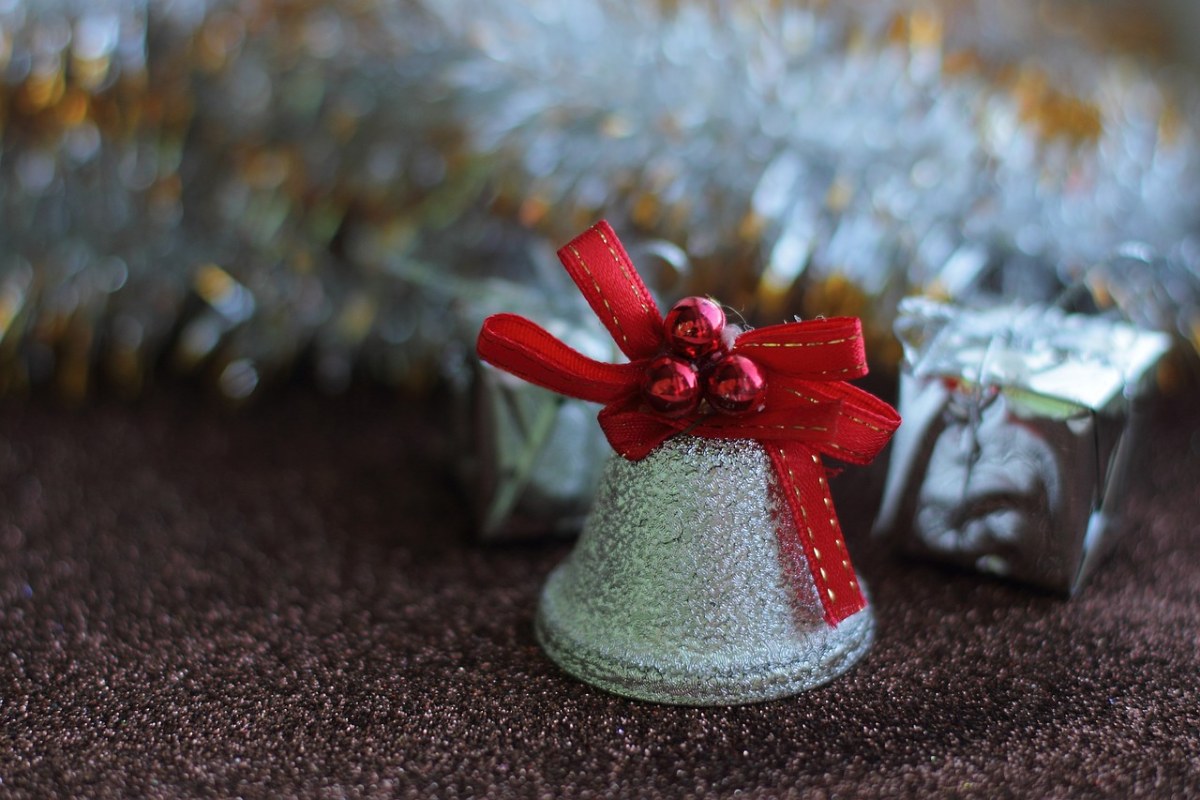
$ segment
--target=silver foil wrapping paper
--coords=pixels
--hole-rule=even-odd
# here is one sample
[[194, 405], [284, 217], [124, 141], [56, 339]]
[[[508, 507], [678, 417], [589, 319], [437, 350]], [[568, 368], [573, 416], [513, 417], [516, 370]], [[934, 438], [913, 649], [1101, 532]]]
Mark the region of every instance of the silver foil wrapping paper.
[[[468, 281], [442, 288], [458, 298], [452, 304], [452, 333], [443, 361], [443, 373], [449, 378], [454, 404], [455, 468], [471, 502], [482, 540], [507, 540], [554, 535], [576, 535], [584, 522], [610, 448], [595, 419], [599, 406], [555, 394], [484, 364], [460, 343], [472, 340], [486, 316], [504, 310], [535, 316], [549, 331], [575, 349], [599, 360], [613, 361], [618, 354], [612, 340], [562, 273], [549, 249], [523, 240], [519, 248], [509, 250], [508, 274], [478, 284]], [[428, 283], [446, 280], [436, 272], [420, 279]], [[526, 265], [523, 272], [512, 269], [513, 262]], [[506, 265], [495, 264], [497, 274]]]
[[1144, 414], [1147, 377], [1170, 344], [1168, 337], [1118, 321], [1035, 306], [968, 310], [916, 298], [904, 301], [896, 328], [905, 348], [898, 406], [905, 421], [894, 439], [888, 478], [875, 534], [893, 538], [905, 551], [1072, 594], [1080, 587], [1123, 527], [1122, 508]]
[[[622, 358], [610, 335], [566, 276], [549, 244], [527, 233], [505, 231], [492, 236], [491, 253], [482, 248], [472, 256], [477, 269], [492, 275], [486, 279], [455, 279], [431, 263], [405, 267], [404, 276], [430, 293], [438, 293], [450, 310], [442, 323], [448, 330], [440, 366], [453, 396], [454, 466], [471, 502], [481, 540], [494, 541], [577, 535], [591, 506], [606, 458], [612, 451], [595, 418], [601, 406], [558, 395], [481, 363], [464, 342], [473, 342], [486, 316], [501, 312], [520, 313], [535, 320], [570, 347], [600, 361], [611, 362]], [[633, 256], [651, 278], [686, 274], [691, 266], [682, 252], [663, 241], [637, 239], [629, 244]]]
[[831, 628], [826, 625], [803, 554], [787, 544], [798, 540], [768, 460], [758, 443], [748, 440], [721, 441], [679, 436], [637, 463], [613, 456], [606, 467], [594, 507], [575, 550], [552, 572], [542, 593], [536, 624], [537, 635], [548, 655], [570, 674], [608, 691], [642, 700], [689, 705], [737, 704], [782, 697], [825, 683], [851, 667], [866, 651], [873, 638], [873, 618], [869, 607]]
[[591, 502], [609, 447], [595, 421], [596, 407], [582, 401], [562, 397], [482, 365], [474, 369], [467, 396], [460, 400], [461, 425], [456, 429], [462, 439], [456, 458], [477, 518], [480, 537], [486, 540], [506, 540], [553, 535], [574, 535], [579, 531]]

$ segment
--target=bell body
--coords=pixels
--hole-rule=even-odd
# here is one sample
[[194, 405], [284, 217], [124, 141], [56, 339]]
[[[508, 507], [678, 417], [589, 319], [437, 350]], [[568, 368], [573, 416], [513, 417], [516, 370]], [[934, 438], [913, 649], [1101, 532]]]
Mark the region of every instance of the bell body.
[[783, 697], [823, 684], [850, 668], [867, 650], [873, 638], [873, 619], [869, 606], [832, 628], [824, 621], [814, 586], [769, 460], [759, 444], [751, 440], [714, 440], [679, 435], [639, 462], [614, 457], [606, 468], [594, 506], [576, 548], [551, 574], [542, 593], [536, 623], [538, 639], [550, 657], [573, 676], [616, 694], [657, 702], [693, 705], [739, 704]]

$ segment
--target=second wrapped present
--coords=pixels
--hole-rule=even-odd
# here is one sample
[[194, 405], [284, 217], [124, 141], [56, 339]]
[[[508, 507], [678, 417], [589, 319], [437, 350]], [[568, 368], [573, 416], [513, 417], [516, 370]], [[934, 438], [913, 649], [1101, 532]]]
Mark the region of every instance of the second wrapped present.
[[1106, 318], [1068, 313], [1053, 307], [1004, 307], [970, 310], [919, 298], [903, 301], [896, 331], [905, 348], [899, 407], [907, 423], [894, 439], [884, 500], [874, 532], [893, 539], [908, 552], [1069, 593], [1077, 591], [1123, 527], [1122, 511], [1137, 447], [1149, 374], [1170, 345], [1169, 337]]

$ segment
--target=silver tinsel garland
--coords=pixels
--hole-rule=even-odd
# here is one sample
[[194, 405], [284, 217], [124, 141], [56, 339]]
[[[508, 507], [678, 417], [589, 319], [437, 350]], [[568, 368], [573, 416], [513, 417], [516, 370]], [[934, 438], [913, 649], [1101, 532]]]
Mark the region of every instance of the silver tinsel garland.
[[987, 277], [1009, 298], [1043, 299], [1081, 281], [1137, 322], [1197, 340], [1200, 333], [1200, 165], [1195, 98], [1178, 77], [1132, 50], [1119, 55], [1084, 36], [1120, 29], [1120, 7], [1106, 7], [1111, 20], [1066, 4], [905, 3], [830, 4], [814, 1], [729, 9], [697, 0], [634, 4], [595, 0], [511, 4], [437, 0], [404, 3], [163, 0], [41, 3], [0, 0], [0, 381], [10, 391], [49, 382], [76, 398], [102, 382], [133, 393], [161, 369], [208, 375], [225, 396], [243, 400], [303, 362], [330, 391], [344, 388], [356, 373], [389, 383], [424, 382], [437, 370], [447, 344], [459, 345], [478, 298], [500, 277], [551, 298], [557, 289], [542, 282], [537, 255], [603, 214], [688, 269], [662, 271], [662, 292], [712, 292], [757, 320], [843, 310], [866, 317], [878, 361], [895, 360], [889, 331], [895, 301], [914, 290], [960, 298]]

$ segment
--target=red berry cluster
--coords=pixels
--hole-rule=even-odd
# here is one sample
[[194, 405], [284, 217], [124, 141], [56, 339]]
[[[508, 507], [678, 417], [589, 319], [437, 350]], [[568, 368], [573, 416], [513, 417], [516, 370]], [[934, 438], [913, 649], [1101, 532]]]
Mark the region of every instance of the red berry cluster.
[[728, 353], [723, 334], [726, 323], [724, 312], [717, 303], [702, 297], [688, 297], [675, 304], [665, 317], [665, 339], [670, 351], [651, 360], [642, 378], [642, 393], [647, 404], [655, 411], [667, 417], [680, 417], [695, 412], [703, 399], [716, 412], [735, 415], [761, 410], [766, 392], [765, 378], [759, 367], [747, 357]]

